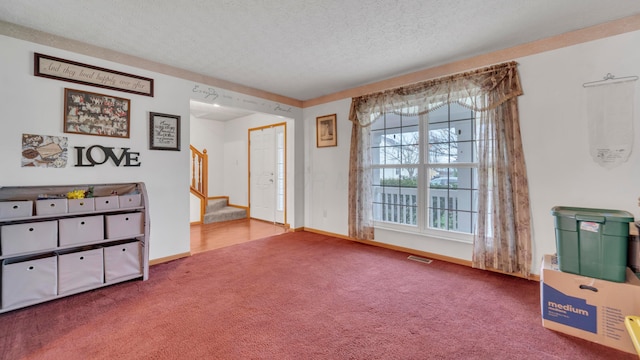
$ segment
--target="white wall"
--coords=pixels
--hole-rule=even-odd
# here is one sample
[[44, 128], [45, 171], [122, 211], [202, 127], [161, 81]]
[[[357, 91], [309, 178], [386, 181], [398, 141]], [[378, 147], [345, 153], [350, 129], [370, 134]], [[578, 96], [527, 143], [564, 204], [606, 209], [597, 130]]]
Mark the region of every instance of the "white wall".
[[[190, 118], [190, 144], [200, 151], [206, 150], [208, 155], [208, 165], [209, 169], [208, 176], [208, 192], [209, 196], [220, 196], [224, 195], [223, 184], [223, 172], [219, 170], [223, 168], [224, 152], [224, 143], [223, 139], [224, 133], [224, 123], [220, 121], [202, 119], [192, 116]], [[200, 199], [191, 193], [190, 198], [190, 222], [200, 222]]]
[[200, 151], [207, 150], [209, 160], [208, 164], [209, 170], [208, 190], [209, 196], [219, 196], [224, 195], [223, 182], [223, 174], [222, 170], [224, 162], [224, 122], [197, 118], [191, 115], [190, 128], [190, 143]]
[[[217, 180], [209, 182], [209, 196], [229, 196], [229, 201], [231, 205], [248, 206], [248, 130], [273, 124], [286, 123], [287, 131], [287, 186], [288, 200], [287, 204], [288, 216], [287, 222], [291, 223], [295, 209], [294, 195], [295, 171], [295, 120], [280, 116], [262, 113], [257, 113], [229, 121], [217, 121], [200, 119], [192, 117], [191, 122], [192, 144], [197, 147], [209, 149], [209, 176]], [[199, 203], [197, 197], [191, 196], [191, 222], [199, 221]]]
[[[0, 186], [15, 186], [131, 182], [145, 182], [149, 198], [149, 212], [151, 220], [150, 241], [150, 259], [160, 258], [189, 251], [188, 184], [188, 151], [189, 137], [188, 131], [182, 131], [181, 136], [182, 151], [153, 151], [148, 149], [148, 111], [181, 115], [182, 129], [189, 129], [189, 105], [185, 81], [158, 74], [7, 37], [0, 35], [0, 47], [2, 51], [2, 66], [0, 70], [0, 101], [2, 129], [0, 136]], [[63, 133], [63, 100], [65, 87], [131, 99], [130, 120], [130, 138], [126, 139]], [[155, 80], [155, 97], [149, 97], [33, 76], [33, 52], [41, 53], [151, 78]], [[67, 136], [71, 152], [67, 168], [21, 168], [21, 137], [23, 133], [59, 136]], [[117, 167], [110, 162], [103, 165], [92, 167], [73, 167], [76, 162], [73, 147], [97, 145], [117, 147], [130, 147], [132, 152], [139, 152], [140, 167]]]
[[248, 130], [275, 124], [286, 123], [286, 150], [287, 172], [286, 176], [287, 186], [287, 217], [286, 222], [293, 227], [300, 226], [300, 220], [295, 224], [295, 189], [296, 159], [295, 148], [296, 144], [295, 135], [295, 123], [293, 119], [261, 113], [257, 113], [224, 123], [224, 195], [228, 195], [231, 205], [249, 206], [248, 189]]
[[[189, 230], [190, 216], [190, 157], [189, 150], [191, 121], [189, 107], [190, 100], [213, 102], [242, 109], [287, 116], [293, 134], [293, 121], [301, 119], [301, 109], [206, 85], [104, 60], [0, 35], [0, 108], [3, 112], [0, 116], [0, 186], [13, 186], [137, 182], [145, 182], [148, 191], [151, 223], [150, 238], [150, 260], [159, 259], [190, 252]], [[63, 133], [63, 100], [65, 87], [131, 99], [131, 119], [129, 139]], [[130, 148], [132, 152], [139, 152], [140, 167], [117, 167], [110, 163], [94, 167], [75, 167], [75, 152], [70, 154], [67, 168], [21, 168], [21, 137], [23, 133], [57, 136], [66, 136], [69, 140], [69, 147], [98, 145]], [[154, 79], [155, 97], [150, 97], [33, 76], [33, 56], [35, 52]], [[148, 150], [148, 115], [150, 111], [177, 115], [181, 116], [181, 151]], [[293, 167], [288, 175], [292, 189], [294, 185], [302, 182], [304, 174]], [[289, 222], [296, 226], [302, 226], [302, 217], [292, 206]], [[297, 199], [293, 189], [289, 195], [291, 202], [304, 202], [301, 189]], [[224, 166], [224, 157], [215, 157], [213, 163], [215, 168]], [[225, 146], [214, 142], [218, 152]], [[219, 178], [213, 188], [221, 188]]]
[[608, 72], [620, 77], [640, 74], [640, 31], [637, 31], [518, 59], [524, 94], [519, 100], [522, 130], [530, 189], [534, 235], [534, 265], [538, 267], [543, 254], [554, 253], [556, 249], [553, 218], [550, 213], [552, 206], [573, 206], [622, 210], [631, 212], [637, 220], [640, 216], [637, 199], [640, 194], [640, 117], [640, 87], [636, 81], [634, 132], [634, 146], [630, 157], [627, 162], [613, 169], [605, 169], [592, 161], [589, 151], [585, 93], [582, 83], [602, 79]]
[[[640, 31], [608, 38], [517, 59], [524, 91], [524, 95], [519, 98], [521, 127], [530, 188], [533, 234], [533, 272], [538, 275], [542, 254], [555, 253], [555, 236], [551, 208], [556, 205], [615, 209], [629, 211], [638, 219], [640, 215], [636, 200], [640, 194], [640, 154], [639, 118], [637, 114], [634, 123], [635, 142], [633, 152], [627, 163], [613, 169], [607, 170], [594, 163], [589, 156], [583, 83], [600, 79], [609, 72], [617, 76], [640, 75]], [[305, 226], [319, 230], [347, 235], [347, 198], [350, 125], [347, 119], [350, 103], [350, 98], [304, 109], [306, 155], [305, 194]], [[376, 230], [376, 241], [471, 261], [471, 244], [429, 238], [391, 231]], [[338, 113], [338, 147], [317, 149], [315, 145], [315, 116]], [[636, 114], [640, 108], [640, 91], [636, 85]]]
[[[348, 190], [349, 156], [352, 124], [348, 119], [351, 100], [346, 99], [304, 109], [306, 151], [305, 156], [306, 169], [305, 178], [305, 227], [344, 235], [348, 235]], [[337, 119], [337, 146], [318, 148], [316, 144], [316, 118], [336, 113]]]

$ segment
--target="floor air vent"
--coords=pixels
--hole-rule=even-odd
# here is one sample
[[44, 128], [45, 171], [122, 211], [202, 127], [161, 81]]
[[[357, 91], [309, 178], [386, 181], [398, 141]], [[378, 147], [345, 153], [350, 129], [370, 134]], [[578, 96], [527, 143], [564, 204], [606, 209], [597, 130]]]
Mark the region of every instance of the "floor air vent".
[[410, 254], [407, 259], [411, 260], [428, 264], [430, 264], [432, 261], [433, 260], [417, 256], [411, 255]]

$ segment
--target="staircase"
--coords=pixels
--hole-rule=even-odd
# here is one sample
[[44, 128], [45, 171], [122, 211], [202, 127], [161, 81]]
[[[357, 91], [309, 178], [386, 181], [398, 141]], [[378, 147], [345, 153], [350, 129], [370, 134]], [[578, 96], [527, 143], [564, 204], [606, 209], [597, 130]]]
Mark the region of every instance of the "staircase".
[[206, 148], [200, 151], [191, 144], [190, 148], [192, 160], [191, 163], [191, 182], [190, 189], [191, 193], [200, 199], [200, 216], [204, 224], [221, 222], [247, 218], [247, 214], [246, 209], [237, 207], [229, 206], [228, 201], [228, 197], [208, 198], [208, 156]]
[[234, 220], [247, 218], [246, 210], [245, 209], [229, 206], [228, 205], [228, 199], [224, 198], [219, 199], [209, 199], [206, 207], [205, 212], [203, 219], [204, 224]]

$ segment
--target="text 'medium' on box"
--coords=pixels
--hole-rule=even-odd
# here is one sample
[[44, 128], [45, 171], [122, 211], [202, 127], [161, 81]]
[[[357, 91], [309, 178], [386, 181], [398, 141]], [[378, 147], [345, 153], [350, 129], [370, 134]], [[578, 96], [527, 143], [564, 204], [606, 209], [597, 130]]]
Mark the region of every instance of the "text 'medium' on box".
[[615, 282], [559, 271], [556, 256], [544, 255], [541, 271], [541, 307], [543, 327], [550, 329], [634, 354], [636, 351], [624, 324], [625, 315], [640, 315], [640, 279], [627, 267], [626, 282]]

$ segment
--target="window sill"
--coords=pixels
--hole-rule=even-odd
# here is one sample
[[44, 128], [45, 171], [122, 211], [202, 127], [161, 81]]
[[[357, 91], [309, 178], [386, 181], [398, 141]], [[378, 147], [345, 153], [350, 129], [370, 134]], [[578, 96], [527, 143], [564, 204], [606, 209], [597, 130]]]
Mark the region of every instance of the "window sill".
[[412, 227], [376, 222], [374, 224], [374, 228], [392, 232], [408, 234], [409, 235], [422, 237], [426, 239], [431, 239], [457, 242], [467, 244], [473, 244], [473, 235], [469, 234], [447, 232], [434, 230], [424, 231], [419, 231], [416, 227], [414, 231]]

